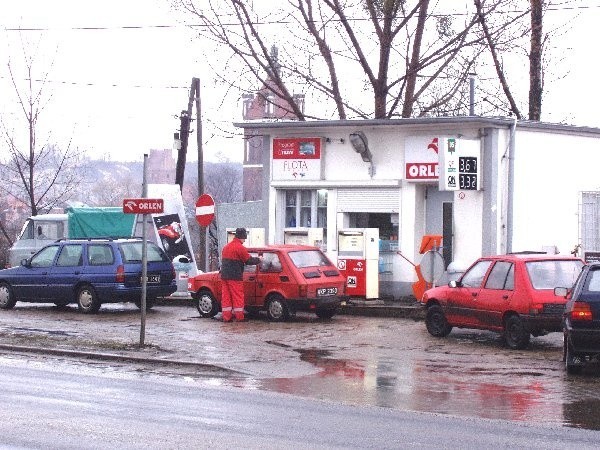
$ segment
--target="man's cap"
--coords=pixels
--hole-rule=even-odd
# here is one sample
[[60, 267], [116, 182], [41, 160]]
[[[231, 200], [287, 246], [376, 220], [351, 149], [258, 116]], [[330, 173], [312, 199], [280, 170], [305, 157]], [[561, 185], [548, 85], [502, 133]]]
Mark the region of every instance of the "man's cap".
[[235, 233], [235, 237], [239, 239], [246, 239], [247, 237], [247, 232], [245, 228], [236, 228]]

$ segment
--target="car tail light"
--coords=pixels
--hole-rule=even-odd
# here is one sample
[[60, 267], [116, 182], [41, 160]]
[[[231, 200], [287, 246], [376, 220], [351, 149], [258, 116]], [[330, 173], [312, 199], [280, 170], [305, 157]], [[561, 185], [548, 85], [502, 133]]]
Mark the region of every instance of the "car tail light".
[[298, 286], [299, 292], [299, 297], [302, 298], [306, 298], [307, 296], [307, 294], [308, 288], [306, 284], [301, 284]]
[[124, 283], [125, 281], [125, 274], [124, 267], [123, 265], [119, 265], [117, 268], [116, 272], [115, 281], [118, 283]]
[[571, 311], [570, 312], [570, 316], [571, 320], [582, 321], [592, 321], [592, 312], [589, 304], [585, 302], [575, 302]]

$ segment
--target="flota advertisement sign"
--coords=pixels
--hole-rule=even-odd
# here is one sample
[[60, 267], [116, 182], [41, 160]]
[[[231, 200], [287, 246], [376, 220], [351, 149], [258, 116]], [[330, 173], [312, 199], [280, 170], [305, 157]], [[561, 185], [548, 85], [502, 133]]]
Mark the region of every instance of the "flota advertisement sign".
[[273, 180], [321, 180], [321, 138], [273, 138], [272, 168]]

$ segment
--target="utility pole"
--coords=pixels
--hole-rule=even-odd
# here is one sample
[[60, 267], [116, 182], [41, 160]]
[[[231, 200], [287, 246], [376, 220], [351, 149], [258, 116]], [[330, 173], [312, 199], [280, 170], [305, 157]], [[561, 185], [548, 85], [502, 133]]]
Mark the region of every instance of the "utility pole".
[[182, 110], [180, 117], [180, 135], [181, 145], [178, 151], [178, 155], [176, 169], [175, 183], [179, 185], [181, 191], [183, 187], [186, 160], [187, 150], [189, 138], [191, 117], [192, 115], [192, 106], [195, 96], [200, 93], [196, 91], [196, 87], [194, 82], [195, 78], [193, 78], [189, 96], [187, 110]]
[[[200, 82], [199, 78], [192, 78], [187, 109], [182, 111], [180, 117], [180, 130], [179, 137], [181, 144], [178, 150], [178, 155], [176, 167], [176, 172], [175, 183], [178, 184], [181, 190], [183, 189], [184, 175], [189, 138], [193, 104], [195, 101], [196, 117], [197, 123], [196, 134], [198, 150], [198, 196], [202, 195], [204, 191], [203, 157], [202, 136], [201, 102], [200, 97]], [[198, 261], [200, 270], [206, 271], [206, 238], [207, 230], [201, 226], [199, 240], [199, 250], [200, 260]]]

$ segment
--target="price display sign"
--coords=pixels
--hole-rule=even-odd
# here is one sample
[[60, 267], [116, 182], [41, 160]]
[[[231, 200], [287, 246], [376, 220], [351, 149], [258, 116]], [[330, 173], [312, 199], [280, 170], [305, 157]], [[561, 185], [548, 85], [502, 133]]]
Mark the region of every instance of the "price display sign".
[[439, 186], [440, 190], [480, 190], [480, 142], [477, 140], [471, 140], [451, 138], [444, 138], [440, 151], [440, 173]]
[[464, 190], [477, 190], [478, 186], [478, 157], [458, 157], [458, 184], [459, 189]]

